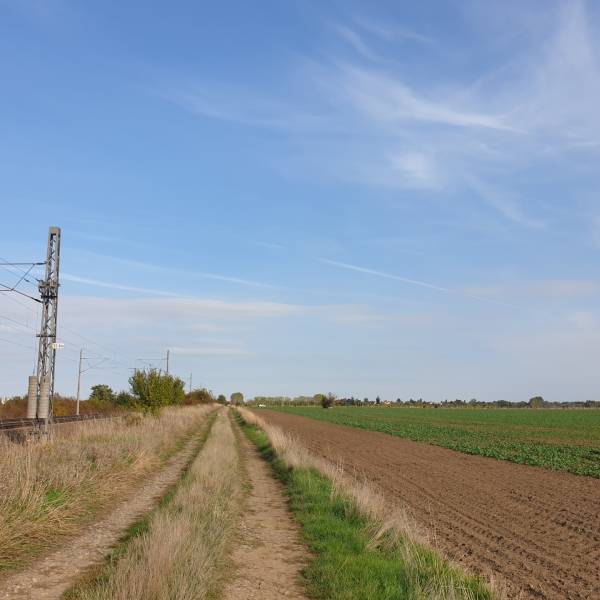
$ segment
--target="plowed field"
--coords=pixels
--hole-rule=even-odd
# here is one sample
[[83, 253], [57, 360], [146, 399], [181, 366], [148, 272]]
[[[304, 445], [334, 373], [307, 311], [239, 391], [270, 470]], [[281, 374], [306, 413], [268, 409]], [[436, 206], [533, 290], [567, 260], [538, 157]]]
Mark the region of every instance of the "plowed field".
[[415, 520], [434, 534], [437, 544], [447, 555], [475, 571], [494, 575], [507, 584], [515, 597], [520, 593], [526, 598], [577, 599], [595, 599], [600, 597], [600, 480], [461, 453], [380, 433], [326, 423], [304, 417], [261, 409], [261, 417], [295, 435], [315, 453], [340, 462], [348, 469], [359, 472], [379, 486], [390, 501], [407, 507]]

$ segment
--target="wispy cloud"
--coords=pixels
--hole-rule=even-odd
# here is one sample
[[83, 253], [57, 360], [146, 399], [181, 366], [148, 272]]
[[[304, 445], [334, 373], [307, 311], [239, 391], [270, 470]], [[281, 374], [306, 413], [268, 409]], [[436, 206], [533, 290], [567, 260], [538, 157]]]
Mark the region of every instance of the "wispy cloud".
[[422, 44], [430, 45], [434, 43], [433, 38], [412, 30], [397, 23], [391, 24], [387, 24], [377, 21], [372, 18], [367, 18], [363, 16], [354, 16], [352, 20], [364, 30], [388, 42], [394, 42], [400, 40], [405, 40], [415, 42]]
[[217, 85], [207, 82], [205, 83], [186, 83], [153, 92], [157, 95], [201, 117], [237, 123], [252, 127], [266, 128], [286, 132], [294, 132], [319, 131], [327, 128], [327, 118], [320, 114], [316, 114], [285, 98], [277, 98], [261, 95], [250, 88], [233, 85]]
[[400, 183], [407, 187], [411, 187], [433, 189], [439, 188], [441, 183], [437, 167], [432, 157], [422, 152], [409, 152], [402, 153], [389, 157], [394, 173], [400, 173]]
[[349, 27], [337, 23], [334, 28], [337, 33], [342, 38], [360, 55], [368, 60], [375, 61], [379, 60], [379, 58], [369, 47], [359, 34]]
[[193, 329], [193, 335], [197, 336], [197, 325], [204, 331], [209, 325], [211, 331], [222, 331], [222, 325], [242, 321], [298, 315], [309, 311], [306, 306], [274, 302], [249, 301], [231, 302], [219, 299], [175, 296], [155, 298], [134, 297], [130, 298], [111, 298], [65, 294], [62, 302], [64, 319], [70, 320], [76, 323], [89, 323], [89, 315], [93, 314], [98, 323], [111, 322], [113, 328], [125, 325], [136, 328], [140, 322], [154, 322], [156, 326], [164, 322], [174, 327], [182, 322]]
[[523, 201], [511, 192], [485, 182], [479, 178], [465, 173], [464, 177], [467, 184], [479, 197], [503, 215], [509, 220], [522, 226], [537, 229], [545, 227], [545, 223], [539, 219], [527, 216], [522, 207]]
[[359, 67], [347, 63], [340, 66], [338, 81], [343, 87], [342, 91], [353, 104], [357, 111], [382, 123], [391, 124], [399, 124], [412, 121], [458, 127], [491, 129], [516, 133], [520, 131], [508, 123], [504, 117], [487, 112], [476, 112], [456, 106], [448, 99], [430, 99], [417, 92], [399, 78], [376, 70]]
[[173, 354], [184, 356], [240, 356], [248, 354], [248, 351], [240, 347], [207, 346], [197, 347], [188, 347], [172, 346], [170, 349]]
[[600, 281], [588, 279], [551, 279], [547, 280], [509, 281], [502, 284], [471, 286], [463, 289], [467, 293], [490, 298], [501, 296], [520, 297], [528, 297], [540, 299], [562, 299], [571, 300], [575, 298], [582, 299], [600, 295]]
[[[279, 94], [260, 93], [237, 85], [185, 85], [171, 87], [164, 95], [195, 114], [278, 130], [290, 136], [290, 149], [275, 161], [285, 170], [306, 177], [312, 174], [375, 186], [418, 190], [424, 194], [453, 197], [457, 211], [471, 210], [470, 198], [474, 192], [484, 210], [515, 226], [540, 229], [548, 225], [547, 208], [540, 199], [522, 191], [517, 175], [532, 169], [570, 173], [579, 166], [565, 160], [565, 153], [577, 152], [578, 161], [588, 160], [592, 169], [600, 154], [600, 80], [599, 45], [590, 25], [584, 1], [552, 4], [545, 19], [531, 20], [527, 45], [521, 39], [499, 64], [489, 64], [474, 76], [441, 71], [427, 63], [425, 73], [417, 75], [403, 62], [401, 41], [429, 45], [431, 52], [443, 52], [440, 42], [395, 23], [383, 23], [366, 15], [349, 17], [332, 28], [352, 51], [340, 51], [339, 56], [299, 60], [278, 83]], [[519, 8], [514, 8], [515, 20], [519, 19]], [[435, 65], [446, 64], [440, 58]]]

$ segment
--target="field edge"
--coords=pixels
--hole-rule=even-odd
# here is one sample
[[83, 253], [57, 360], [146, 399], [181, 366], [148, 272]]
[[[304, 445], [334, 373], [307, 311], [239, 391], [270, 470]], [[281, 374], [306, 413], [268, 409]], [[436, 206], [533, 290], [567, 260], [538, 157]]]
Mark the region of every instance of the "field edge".
[[500, 597], [481, 576], [469, 574], [443, 557], [436, 551], [402, 533], [384, 528], [360, 501], [339, 490], [332, 479], [314, 468], [291, 465], [285, 458], [285, 452], [277, 452], [266, 429], [245, 410], [236, 412], [236, 419], [245, 434], [257, 448], [262, 458], [268, 462], [274, 474], [285, 485], [292, 515], [300, 525], [303, 539], [311, 552], [312, 557], [303, 572], [304, 582], [309, 596], [316, 599], [347, 600], [365, 600], [376, 597], [382, 600], [408, 597], [423, 600], [431, 598], [444, 599], [495, 600]]

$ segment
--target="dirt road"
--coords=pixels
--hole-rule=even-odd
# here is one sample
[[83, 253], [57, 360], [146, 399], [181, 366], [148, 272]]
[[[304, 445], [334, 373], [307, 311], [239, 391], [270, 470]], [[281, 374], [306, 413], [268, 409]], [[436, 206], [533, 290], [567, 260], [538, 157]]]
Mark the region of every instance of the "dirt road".
[[474, 571], [493, 575], [508, 584], [513, 597], [590, 600], [600, 598], [600, 480], [469, 455], [380, 433], [326, 423], [304, 417], [260, 409], [260, 417], [295, 435], [316, 454], [341, 462], [348, 471], [357, 471], [378, 485], [389, 500], [407, 507], [415, 520], [434, 534], [437, 546], [453, 559]]
[[254, 446], [241, 433], [240, 440], [246, 459], [246, 469], [251, 490], [246, 500], [231, 559], [237, 570], [235, 578], [230, 582], [222, 596], [223, 600], [278, 600], [282, 598], [293, 600], [305, 600], [300, 577], [300, 571], [307, 558], [307, 550], [300, 544], [299, 526], [293, 521], [288, 509], [283, 485], [275, 480], [268, 466], [259, 456]]
[[[71, 587], [86, 569], [102, 561], [110, 549], [130, 524], [153, 507], [160, 496], [180, 478], [183, 469], [197, 449], [199, 434], [197, 434], [175, 455], [169, 461], [165, 467], [135, 491], [134, 495], [118, 505], [100, 521], [90, 525], [76, 537], [61, 547], [34, 562], [30, 567], [11, 576], [0, 583], [0, 600], [55, 600], [61, 597], [66, 590]], [[203, 430], [209, 425], [205, 424]]]

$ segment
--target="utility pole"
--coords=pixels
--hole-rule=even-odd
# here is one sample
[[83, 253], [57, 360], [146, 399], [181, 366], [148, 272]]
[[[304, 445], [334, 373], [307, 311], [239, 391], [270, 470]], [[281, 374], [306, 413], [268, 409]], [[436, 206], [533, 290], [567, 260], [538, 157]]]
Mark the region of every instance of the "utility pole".
[[171, 350], [167, 349], [166, 356], [166, 374], [169, 374], [169, 365], [170, 351]]
[[79, 416], [80, 412], [80, 387], [82, 370], [83, 354], [83, 347], [80, 351], [79, 360], [78, 376], [77, 385], [76, 408], [76, 415]]
[[190, 373], [189, 382], [189, 393], [193, 392], [192, 391], [192, 373]]
[[[97, 367], [109, 358], [103, 357], [83, 357], [84, 348], [80, 349], [79, 362], [77, 388], [76, 415], [80, 415], [80, 390], [81, 378], [82, 374], [89, 370]], [[83, 361], [87, 360], [97, 360], [98, 362], [83, 369]]]
[[37, 418], [38, 424], [46, 435], [49, 431], [49, 426], [52, 419], [54, 388], [55, 362], [55, 353], [59, 345], [56, 341], [57, 333], [57, 318], [59, 282], [60, 248], [61, 230], [57, 227], [50, 227], [48, 237], [45, 277], [38, 285], [42, 307], [42, 314], [39, 338], [38, 354], [36, 375], [29, 378], [28, 403], [28, 416]]

